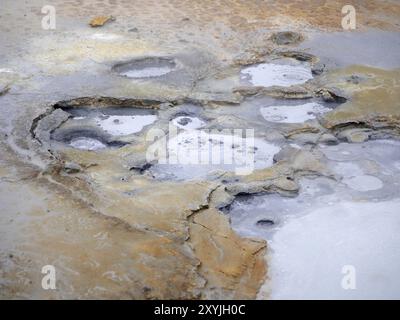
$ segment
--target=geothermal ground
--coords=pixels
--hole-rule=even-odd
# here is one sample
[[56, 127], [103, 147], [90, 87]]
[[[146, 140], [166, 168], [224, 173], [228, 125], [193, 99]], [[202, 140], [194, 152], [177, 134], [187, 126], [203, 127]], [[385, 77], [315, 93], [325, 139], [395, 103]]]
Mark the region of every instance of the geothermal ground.
[[[0, 299], [349, 299], [400, 298], [400, 3], [396, 1], [353, 1], [357, 20], [355, 30], [342, 30], [344, 1], [278, 1], [212, 0], [196, 1], [50, 0], [2, 0], [0, 18]], [[56, 28], [43, 28], [44, 5], [55, 7]], [[55, 289], [43, 286], [44, 265], [55, 269]], [[89, 22], [97, 16], [113, 17], [102, 26], [92, 27]], [[227, 161], [227, 150], [239, 163]]]

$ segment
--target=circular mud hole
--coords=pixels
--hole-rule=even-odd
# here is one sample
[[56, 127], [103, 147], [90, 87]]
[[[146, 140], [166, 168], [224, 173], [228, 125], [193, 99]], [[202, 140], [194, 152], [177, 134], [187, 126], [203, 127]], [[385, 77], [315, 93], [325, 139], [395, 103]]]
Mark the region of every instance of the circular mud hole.
[[241, 70], [240, 75], [241, 81], [244, 85], [248, 85], [268, 87], [274, 86], [289, 87], [293, 85], [299, 85], [305, 83], [313, 78], [311, 67], [308, 62], [301, 62], [291, 58], [282, 59], [276, 60], [270, 63], [261, 63], [248, 66]]
[[262, 227], [269, 227], [275, 225], [275, 222], [273, 220], [269, 219], [261, 219], [256, 222], [256, 225]]
[[147, 57], [149, 58], [144, 58], [132, 60], [128, 62], [120, 63], [113, 66], [112, 70], [122, 76], [135, 79], [160, 77], [165, 75], [171, 72], [176, 69], [176, 63], [174, 59], [158, 57]]
[[317, 103], [312, 102], [306, 104], [287, 106], [275, 106], [261, 107], [260, 111], [263, 117], [266, 121], [278, 123], [303, 123], [309, 120], [315, 119], [319, 115], [327, 112], [332, 110], [322, 105]]

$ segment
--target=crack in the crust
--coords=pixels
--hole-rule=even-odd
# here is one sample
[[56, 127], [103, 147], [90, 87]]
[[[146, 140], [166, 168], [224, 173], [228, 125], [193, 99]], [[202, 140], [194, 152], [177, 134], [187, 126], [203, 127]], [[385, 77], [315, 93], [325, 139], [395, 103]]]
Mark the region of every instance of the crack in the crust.
[[[221, 251], [222, 250], [215, 242], [213, 238], [216, 237], [220, 237], [226, 239], [231, 238], [222, 234], [217, 233], [213, 230], [206, 226], [194, 220], [196, 215], [205, 210], [209, 209], [213, 193], [223, 185], [219, 184], [209, 192], [206, 199], [206, 203], [200, 206], [198, 209], [192, 210], [192, 213], [187, 217], [189, 224], [192, 224], [200, 226], [210, 232], [210, 241], [212, 241], [217, 250]], [[251, 252], [252, 257], [256, 257], [263, 249], [264, 251], [267, 245], [263, 240], [257, 241], [259, 240], [249, 239], [251, 241], [259, 243], [264, 242], [264, 245], [259, 248], [253, 252]], [[209, 287], [209, 284], [207, 280], [204, 276], [201, 270], [202, 266], [201, 260], [200, 263], [196, 266], [198, 274], [201, 278], [205, 279], [205, 282], [203, 288]], [[247, 268], [243, 268], [240, 273], [235, 276], [240, 279], [247, 271], [248, 273], [248, 268], [253, 268], [256, 261], [253, 261], [252, 265]], [[233, 238], [233, 244], [242, 251], [247, 252], [246, 248], [241, 245], [237, 240], [238, 239]], [[232, 275], [227, 273], [220, 269], [216, 271], [226, 276], [231, 277]], [[189, 233], [188, 237], [185, 241], [190, 243], [191, 238], [190, 233], [190, 225], [189, 227]], [[219, 214], [223, 214], [222, 211], [217, 209]], [[234, 231], [229, 223], [232, 233]], [[195, 248], [192, 248], [194, 255], [195, 253]], [[234, 200], [232, 198], [232, 203]]]
[[[126, 227], [131, 231], [135, 230], [143, 232], [149, 232], [156, 235], [171, 238], [171, 233], [162, 231], [162, 230], [152, 228], [147, 226], [143, 227], [135, 224], [131, 224], [120, 218], [107, 215], [100, 211], [94, 208], [92, 204], [87, 201], [84, 197], [80, 196], [81, 192], [76, 192], [53, 178], [53, 175], [59, 173], [45, 174], [42, 173], [38, 175], [38, 178], [45, 178], [49, 183], [53, 183], [67, 191], [76, 199], [77, 199], [86, 205], [92, 212], [100, 215], [107, 219], [111, 219], [117, 221], [122, 224]], [[209, 204], [211, 201], [212, 193], [221, 185], [217, 185], [217, 186], [211, 189], [207, 195], [204, 203], [200, 204], [198, 208], [193, 210], [189, 210], [192, 212], [186, 217], [190, 223], [199, 224], [193, 221], [193, 215], [198, 213], [209, 208]], [[185, 240], [187, 242], [190, 238], [190, 234]], [[85, 180], [81, 179], [82, 182], [88, 182]], [[75, 177], [72, 179], [80, 179]], [[206, 228], [208, 227], [201, 225]], [[212, 230], [208, 228], [211, 232]]]
[[[36, 134], [36, 130], [41, 120], [50, 115], [55, 111], [54, 107], [51, 107], [43, 113], [33, 119], [31, 127], [29, 131], [33, 140], [38, 142], [41, 146], [43, 146], [43, 142], [38, 138]], [[57, 161], [61, 161], [60, 157], [54, 152], [50, 149], [45, 150]], [[49, 133], [50, 135], [56, 130], [64, 124], [68, 119], [64, 119], [66, 120], [60, 121], [57, 126], [51, 129]]]
[[37, 137], [35, 132], [41, 120], [48, 116], [54, 111], [54, 107], [49, 107], [46, 111], [33, 119], [32, 122], [29, 132], [30, 132], [32, 138], [40, 143], [41, 146], [42, 144], [42, 142]]
[[188, 222], [193, 222], [194, 216], [195, 215], [200, 212], [204, 210], [208, 209], [210, 204], [212, 195], [221, 185], [222, 184], [218, 184], [218, 185], [210, 190], [206, 197], [205, 202], [205, 203], [198, 205], [200, 206], [196, 209], [189, 210], [192, 212], [187, 216], [187, 219], [190, 221]]
[[[343, 131], [347, 129], [369, 129], [377, 131], [390, 130], [397, 131], [400, 127], [400, 125], [396, 124], [396, 123], [392, 125], [387, 124], [379, 127], [375, 126], [371, 123], [369, 123], [366, 121], [349, 121], [349, 122], [338, 124], [333, 126], [329, 128], [332, 132], [339, 131]], [[374, 120], [377, 121], [388, 122], [385, 119], [378, 119]]]
[[295, 129], [283, 135], [287, 139], [293, 136], [294, 135], [308, 133], [314, 133], [312, 134], [320, 133], [320, 129], [319, 128], [309, 127], [302, 127], [304, 128]]
[[145, 163], [145, 164], [137, 166], [133, 166], [129, 168], [129, 171], [133, 171], [139, 173], [139, 174], [143, 174], [150, 169], [153, 165], [150, 163]]
[[[193, 221], [190, 223], [198, 225], [210, 231], [211, 232], [213, 232], [213, 230], [202, 224], [194, 221]], [[223, 237], [226, 238], [228, 237]]]
[[144, 108], [157, 109], [163, 103], [172, 102], [168, 100], [143, 99], [131, 98], [120, 98], [100, 96], [90, 96], [88, 97], [81, 97], [68, 100], [60, 101], [53, 105], [54, 109], [65, 109], [77, 107], [82, 106], [104, 106], [102, 107], [109, 106], [130, 107], [134, 106]]
[[[145, 233], [147, 232], [159, 236], [164, 236], [171, 239], [171, 233], [157, 229], [146, 226], [147, 227], [142, 227], [136, 224], [129, 223], [123, 219], [113, 216], [108, 215], [94, 208], [93, 204], [87, 201], [84, 197], [80, 196], [81, 192], [77, 192], [65, 186], [63, 183], [59, 182], [52, 177], [52, 175], [43, 175], [43, 174], [39, 177], [45, 178], [48, 182], [56, 185], [62, 188], [70, 193], [73, 198], [81, 202], [95, 214], [99, 215], [106, 219], [117, 222], [125, 227], [129, 231], [137, 231]], [[87, 182], [86, 180], [82, 180], [80, 181]], [[75, 180], [79, 178], [74, 177]]]
[[[50, 184], [50, 185], [54, 185], [60, 188], [65, 192], [69, 193], [72, 197], [74, 199], [78, 201], [82, 204], [93, 213], [98, 215], [105, 219], [112, 221], [116, 225], [121, 225], [129, 231], [133, 231], [146, 232], [149, 230], [142, 230], [131, 225], [125, 221], [117, 217], [109, 216], [95, 209], [92, 204], [91, 204], [86, 200], [79, 195], [79, 193], [75, 192], [69, 188], [67, 188], [64, 184], [57, 181], [53, 179], [52, 175], [45, 174], [45, 170], [40, 172], [37, 172], [30, 177], [17, 180], [11, 182], [16, 182], [31, 179], [35, 179], [39, 182], [42, 178]], [[9, 151], [13, 153], [16, 157], [18, 154], [15, 150], [11, 148]]]
[[124, 220], [117, 217], [110, 216], [101, 212], [93, 207], [94, 206], [82, 197], [76, 192], [65, 186], [64, 184], [57, 181], [50, 175], [41, 175], [37, 178], [43, 178], [49, 183], [57, 186], [61, 188], [72, 196], [72, 198], [78, 201], [82, 204], [94, 214], [98, 215], [107, 220], [112, 221], [115, 225], [119, 225], [123, 226], [126, 230], [131, 231], [136, 231], [144, 233], [150, 230], [143, 230], [136, 227], [130, 224]]

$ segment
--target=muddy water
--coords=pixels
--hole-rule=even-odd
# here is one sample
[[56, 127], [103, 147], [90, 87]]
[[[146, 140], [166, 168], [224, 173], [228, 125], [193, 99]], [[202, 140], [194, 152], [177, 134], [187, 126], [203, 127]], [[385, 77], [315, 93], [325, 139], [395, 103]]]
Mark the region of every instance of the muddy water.
[[308, 120], [315, 119], [319, 115], [326, 112], [330, 111], [330, 109], [325, 107], [320, 104], [316, 103], [307, 103], [302, 105], [290, 106], [275, 106], [263, 107], [260, 111], [264, 119], [270, 122], [283, 123], [302, 123]]
[[168, 141], [167, 146], [167, 155], [166, 159], [153, 166], [150, 171], [156, 178], [171, 178], [191, 180], [212, 179], [213, 177], [222, 175], [228, 172], [234, 172], [238, 173], [242, 170], [254, 171], [270, 167], [273, 163], [273, 156], [279, 152], [280, 148], [273, 144], [260, 139], [248, 138], [244, 138], [236, 135], [220, 134], [191, 130], [179, 134]]
[[308, 63], [302, 63], [295, 60], [288, 61], [282, 60], [277, 60], [272, 63], [263, 63], [245, 68], [241, 72], [242, 76], [241, 77], [244, 83], [248, 82], [256, 86], [262, 86], [266, 87], [273, 86], [277, 86], [288, 87], [294, 85], [302, 84], [313, 78], [310, 66]]

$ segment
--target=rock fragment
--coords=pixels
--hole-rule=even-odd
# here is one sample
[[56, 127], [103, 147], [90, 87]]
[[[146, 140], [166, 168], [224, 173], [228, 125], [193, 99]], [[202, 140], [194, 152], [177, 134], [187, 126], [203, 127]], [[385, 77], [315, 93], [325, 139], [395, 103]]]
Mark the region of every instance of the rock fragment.
[[326, 102], [343, 103], [347, 101], [348, 99], [344, 92], [336, 88], [323, 88], [316, 91], [316, 96], [321, 98]]
[[318, 60], [319, 59], [315, 56], [311, 54], [305, 52], [297, 51], [285, 51], [280, 53], [280, 56], [288, 58], [292, 58], [303, 62], [313, 62]]
[[100, 27], [107, 23], [108, 22], [114, 21], [116, 19], [112, 16], [98, 16], [94, 18], [88, 24], [92, 27]]

